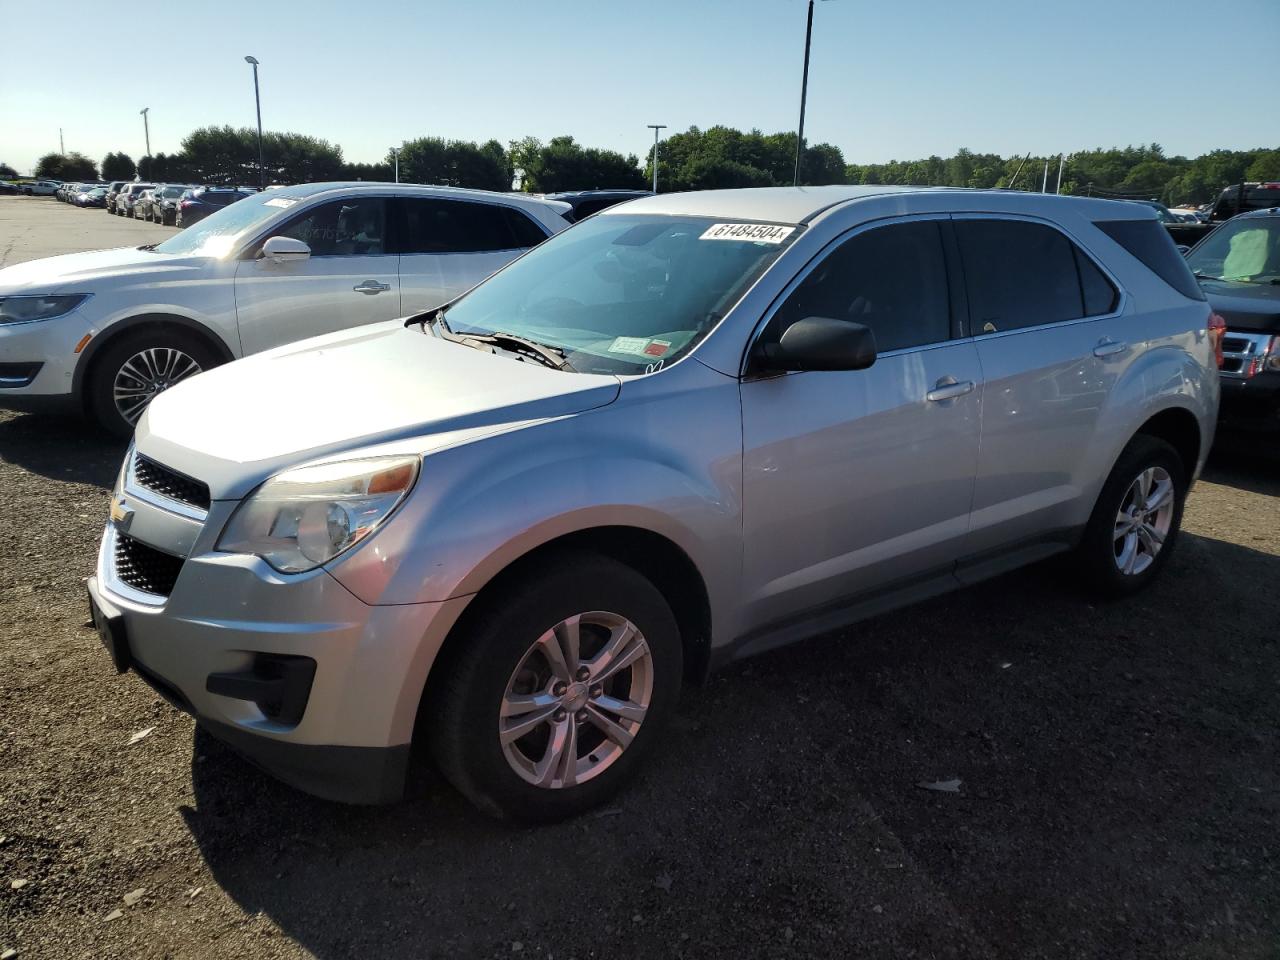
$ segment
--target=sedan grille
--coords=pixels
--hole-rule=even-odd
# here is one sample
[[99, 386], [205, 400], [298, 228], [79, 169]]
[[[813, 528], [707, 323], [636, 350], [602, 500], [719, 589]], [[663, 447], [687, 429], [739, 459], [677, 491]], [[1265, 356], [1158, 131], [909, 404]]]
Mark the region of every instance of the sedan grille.
[[206, 484], [168, 469], [141, 455], [135, 455], [133, 468], [134, 478], [139, 486], [172, 500], [178, 501], [203, 510], [208, 510], [211, 502], [210, 491]]
[[114, 561], [116, 576], [120, 581], [136, 590], [161, 597], [167, 597], [172, 591], [184, 562], [182, 558], [155, 549], [123, 533], [116, 533]]

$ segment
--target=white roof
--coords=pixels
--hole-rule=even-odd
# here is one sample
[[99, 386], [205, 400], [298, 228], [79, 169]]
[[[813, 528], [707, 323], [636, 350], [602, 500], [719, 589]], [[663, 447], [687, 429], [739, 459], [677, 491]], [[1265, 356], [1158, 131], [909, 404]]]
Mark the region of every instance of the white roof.
[[1019, 210], [1028, 213], [1054, 205], [1066, 204], [1087, 207], [1086, 215], [1094, 219], [1141, 219], [1155, 214], [1150, 207], [1139, 213], [1139, 205], [1095, 198], [1070, 197], [1030, 192], [942, 187], [869, 185], [831, 185], [827, 186], [750, 188], [663, 194], [633, 200], [621, 206], [607, 209], [600, 215], [648, 214], [709, 217], [748, 221], [760, 221], [795, 224], [811, 221], [827, 209], [851, 202], [884, 196], [931, 195], [939, 200], [938, 209], [968, 210], [989, 209], [994, 212]]

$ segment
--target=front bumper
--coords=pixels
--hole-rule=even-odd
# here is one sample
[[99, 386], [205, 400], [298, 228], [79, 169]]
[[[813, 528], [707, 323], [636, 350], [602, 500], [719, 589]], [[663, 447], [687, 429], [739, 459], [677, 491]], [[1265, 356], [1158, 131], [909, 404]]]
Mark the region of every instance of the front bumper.
[[[129, 666], [173, 704], [192, 714], [205, 729], [284, 782], [324, 798], [355, 803], [391, 802], [401, 796], [420, 697], [432, 662], [466, 598], [436, 603], [379, 606], [362, 603], [323, 569], [296, 576], [280, 576], [258, 558], [212, 552], [212, 545], [235, 504], [215, 501], [204, 525], [134, 499], [129, 536], [186, 556], [168, 597], [151, 596], [120, 582], [115, 565], [116, 527], [108, 525], [99, 555], [97, 575], [88, 582], [91, 598], [108, 617], [119, 617], [128, 646]], [[285, 715], [263, 708], [252, 689], [241, 690], [225, 678], [254, 678], [263, 663], [302, 658], [315, 663], [296, 713]]]
[[43, 321], [0, 325], [0, 368], [16, 371], [38, 367], [32, 380], [25, 377], [0, 377], [0, 408], [27, 410], [52, 409], [66, 410], [73, 407], [74, 377], [78, 356], [75, 349], [87, 333], [92, 331], [92, 326], [78, 309], [63, 316]]

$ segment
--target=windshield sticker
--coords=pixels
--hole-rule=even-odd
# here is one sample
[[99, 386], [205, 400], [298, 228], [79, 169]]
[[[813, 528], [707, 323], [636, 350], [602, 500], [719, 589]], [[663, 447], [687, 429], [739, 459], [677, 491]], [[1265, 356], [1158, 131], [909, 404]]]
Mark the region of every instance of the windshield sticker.
[[671, 346], [671, 342], [669, 341], [655, 339], [650, 341], [643, 351], [644, 355], [655, 357], [662, 357], [667, 353]]
[[296, 198], [280, 197], [274, 197], [264, 203], [264, 206], [284, 208], [288, 208], [297, 202]]
[[608, 348], [609, 352], [614, 353], [627, 354], [639, 356], [648, 356], [647, 349], [652, 342], [647, 338], [631, 337], [617, 337]]
[[779, 245], [794, 232], [795, 227], [770, 224], [728, 223], [718, 223], [711, 225], [699, 238], [703, 240], [720, 240], [743, 241]]

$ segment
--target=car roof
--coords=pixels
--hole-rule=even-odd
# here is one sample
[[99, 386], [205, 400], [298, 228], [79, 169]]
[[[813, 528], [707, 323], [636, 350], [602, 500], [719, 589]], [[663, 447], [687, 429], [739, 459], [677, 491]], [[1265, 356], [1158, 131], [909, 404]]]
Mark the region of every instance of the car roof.
[[447, 196], [459, 199], [472, 199], [478, 201], [498, 201], [520, 205], [535, 205], [561, 212], [571, 209], [570, 205], [559, 201], [545, 200], [517, 192], [503, 192], [435, 185], [366, 181], [309, 183], [272, 188], [273, 195], [303, 199], [335, 191], [384, 194], [391, 192], [401, 196]]
[[1275, 207], [1265, 208], [1252, 210], [1238, 215], [1235, 219], [1257, 218], [1271, 216], [1280, 216], [1280, 206]]
[[1155, 210], [1149, 206], [1120, 204], [1110, 200], [1004, 190], [982, 190], [952, 187], [865, 185], [832, 185], [828, 186], [749, 188], [662, 194], [634, 199], [621, 208], [612, 207], [600, 212], [600, 216], [646, 214], [712, 217], [738, 220], [783, 223], [809, 223], [832, 208], [853, 202], [888, 196], [931, 195], [942, 201], [949, 196], [953, 201], [963, 198], [963, 203], [955, 203], [955, 209], [978, 209], [980, 199], [990, 198], [992, 212], [1008, 211], [1015, 206], [1024, 212], [1049, 209], [1058, 204], [1074, 204], [1094, 220], [1110, 220], [1155, 217]]

